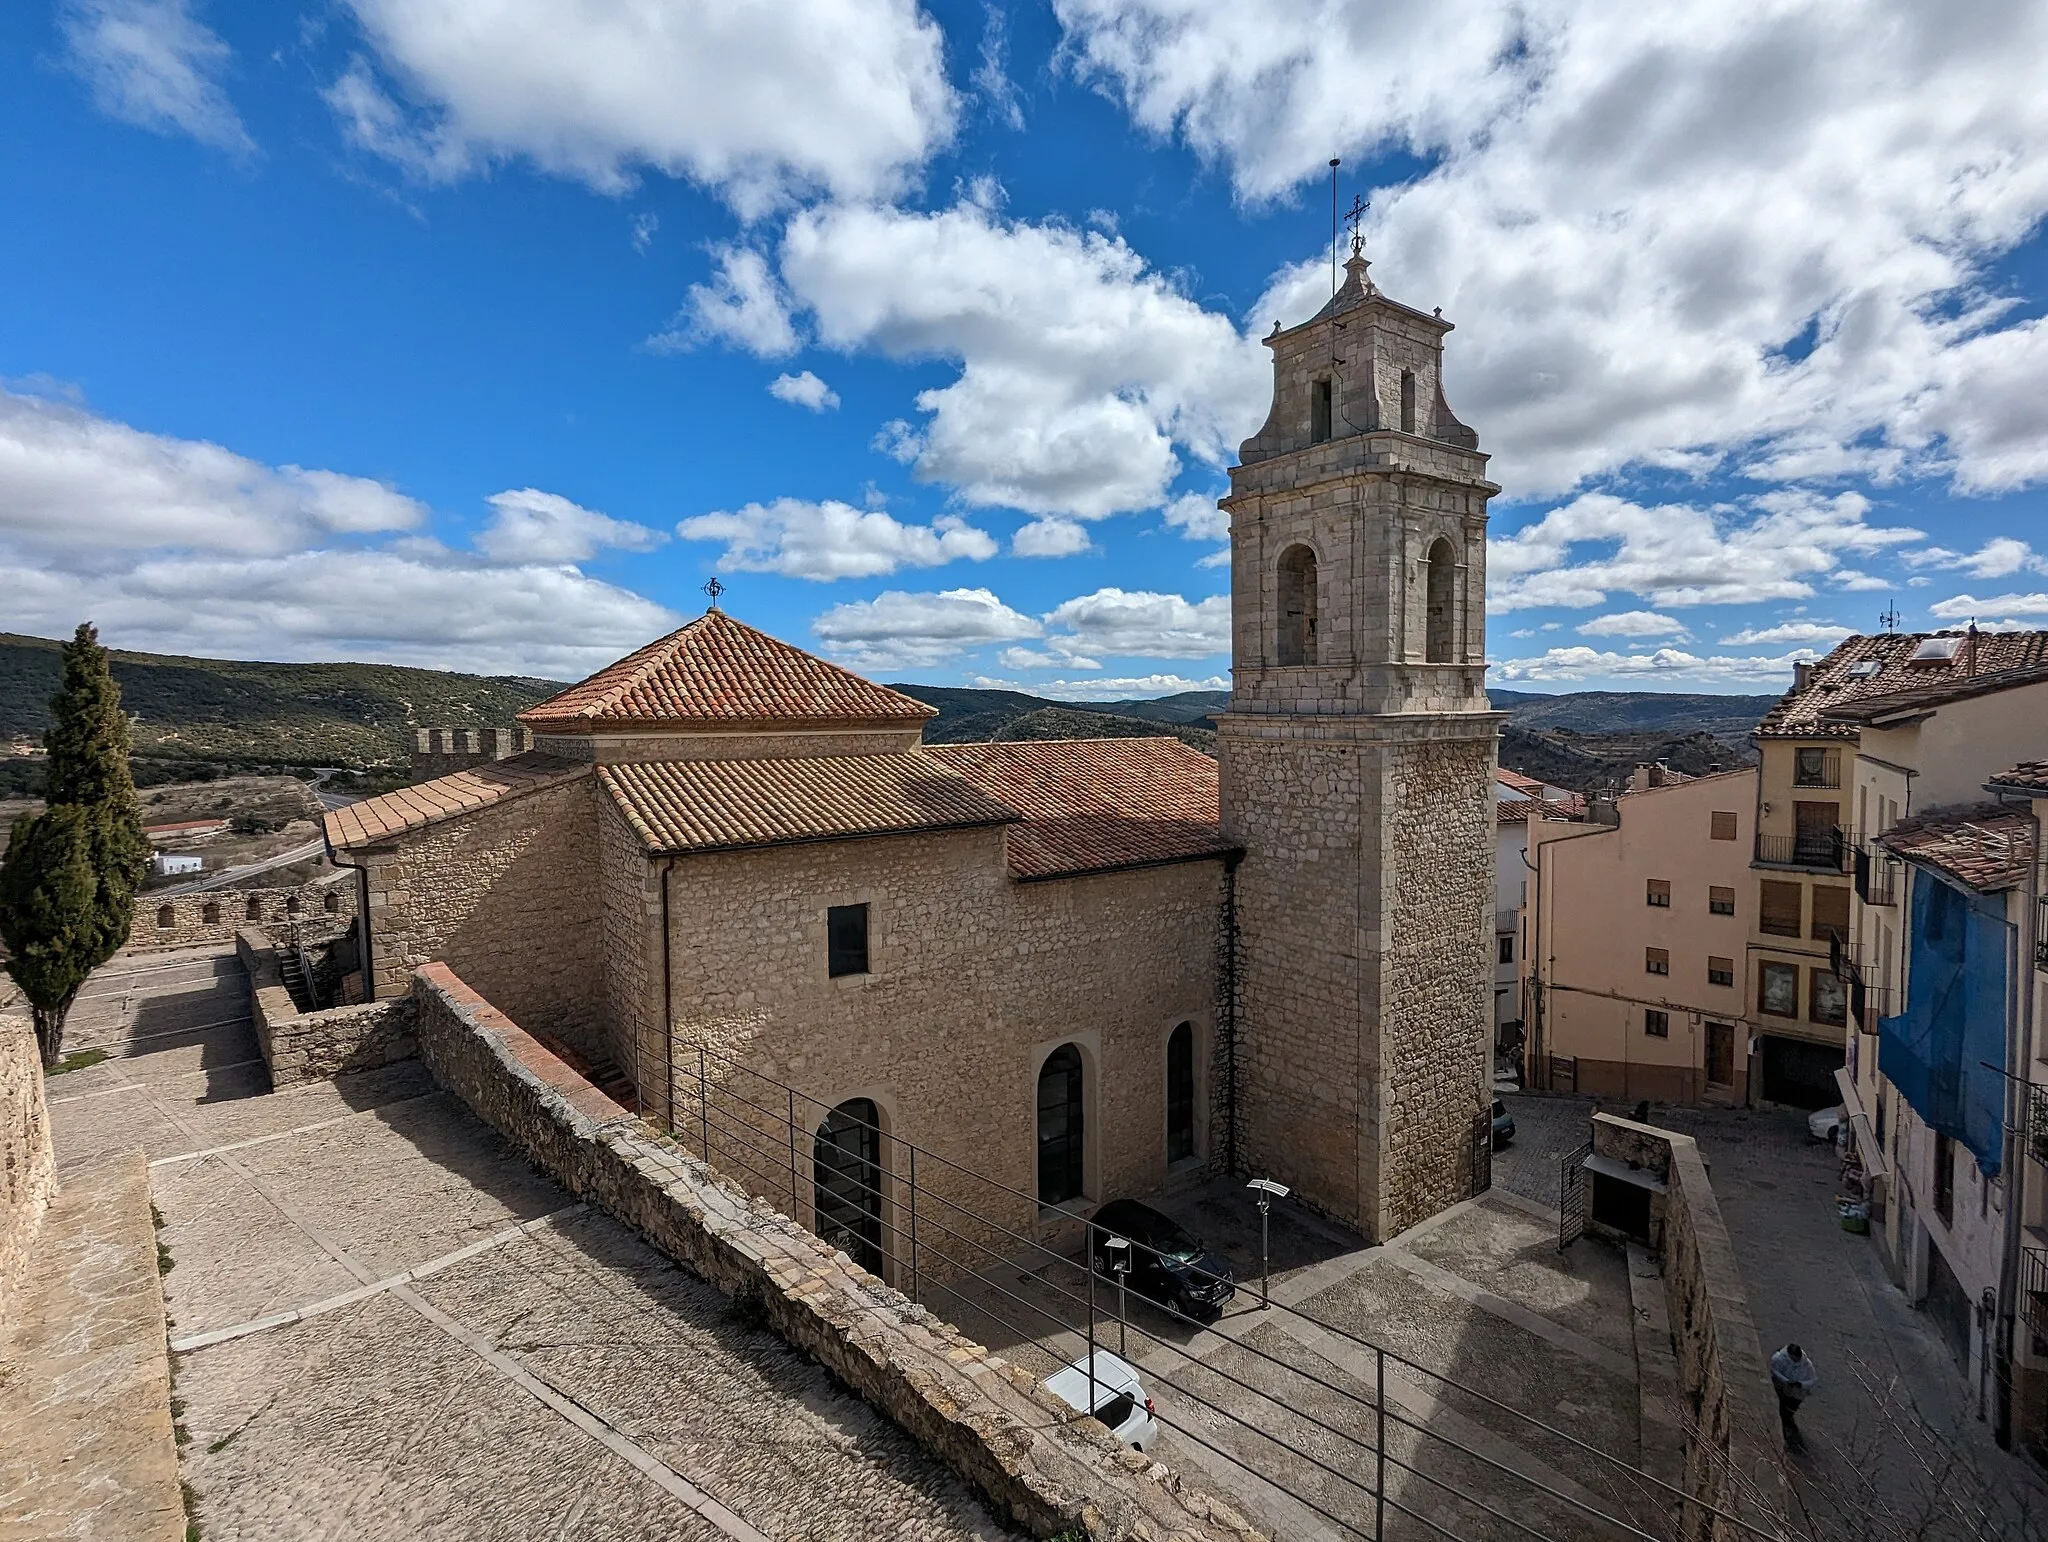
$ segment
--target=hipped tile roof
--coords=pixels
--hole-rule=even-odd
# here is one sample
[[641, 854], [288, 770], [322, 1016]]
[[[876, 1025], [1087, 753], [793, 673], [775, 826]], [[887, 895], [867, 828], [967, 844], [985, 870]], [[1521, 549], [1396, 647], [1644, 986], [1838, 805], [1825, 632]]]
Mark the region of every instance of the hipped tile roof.
[[2048, 797], [2048, 760], [2024, 762], [1990, 779], [1990, 784], [2000, 789], [2026, 793], [2036, 797]]
[[340, 851], [367, 846], [498, 801], [589, 774], [591, 765], [533, 751], [468, 769], [342, 807], [325, 815], [324, 828], [329, 848]]
[[896, 754], [810, 758], [616, 763], [599, 768], [598, 778], [651, 853], [666, 855], [1015, 823], [1018, 811], [988, 796], [923, 750]]
[[[1955, 659], [1939, 664], [1910, 663], [1912, 653], [1933, 634], [1883, 634], [1847, 638], [1812, 666], [1806, 687], [1792, 689], [1764, 716], [1756, 731], [1758, 737], [1855, 738], [1859, 729], [1846, 712], [1871, 700], [1904, 692], [1938, 692], [1942, 702], [2026, 682], [1999, 678], [2012, 672], [2048, 668], [2048, 631], [2023, 632], [1980, 632], [1964, 639]], [[1851, 674], [1859, 665], [1879, 666], [1862, 678]]]
[[1049, 878], [1224, 855], [1238, 848], [1220, 830], [1218, 769], [1214, 760], [1173, 738], [1119, 738], [930, 746], [925, 749], [989, 795], [1021, 811], [1025, 822], [1009, 831], [1010, 870], [1021, 879]]
[[2024, 882], [2034, 855], [2033, 822], [2028, 812], [1994, 802], [1957, 808], [1935, 810], [1901, 821], [1877, 837], [1878, 844], [1906, 859], [1926, 864], [1981, 892], [1997, 892]]
[[714, 610], [551, 698], [519, 714], [520, 721], [540, 731], [575, 732], [610, 727], [698, 726], [729, 727], [742, 723], [808, 726], [875, 724], [909, 727], [935, 716], [937, 709], [864, 679]]
[[1570, 801], [1533, 798], [1495, 799], [1496, 819], [1498, 825], [1509, 825], [1525, 823], [1533, 819], [1574, 820], [1583, 819], [1587, 813], [1583, 797]]

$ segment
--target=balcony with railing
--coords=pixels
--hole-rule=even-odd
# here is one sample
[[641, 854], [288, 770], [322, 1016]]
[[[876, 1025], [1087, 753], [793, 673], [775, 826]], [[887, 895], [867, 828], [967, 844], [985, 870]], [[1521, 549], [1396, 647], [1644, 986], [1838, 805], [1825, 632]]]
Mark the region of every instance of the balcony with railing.
[[1865, 905], [1888, 907], [1898, 903], [1899, 876], [1903, 865], [1897, 858], [1869, 843], [1854, 844], [1854, 885], [1857, 896]]
[[[2048, 893], [2044, 893], [2037, 903], [2035, 934], [2035, 961], [2037, 968], [2048, 971]], [[2048, 883], [2044, 883], [2044, 888], [2048, 888]]]
[[1754, 862], [1756, 866], [1795, 869], [1818, 872], [1843, 873], [1850, 870], [1850, 845], [1839, 828], [1826, 831], [1803, 831], [1790, 835], [1759, 834], [1755, 837]]
[[1827, 748], [1801, 748], [1795, 751], [1792, 785], [1797, 788], [1839, 789], [1841, 785], [1841, 753], [1839, 749]]
[[2048, 1244], [2038, 1230], [2030, 1227], [2022, 1256], [2020, 1314], [2036, 1341], [2048, 1339]]

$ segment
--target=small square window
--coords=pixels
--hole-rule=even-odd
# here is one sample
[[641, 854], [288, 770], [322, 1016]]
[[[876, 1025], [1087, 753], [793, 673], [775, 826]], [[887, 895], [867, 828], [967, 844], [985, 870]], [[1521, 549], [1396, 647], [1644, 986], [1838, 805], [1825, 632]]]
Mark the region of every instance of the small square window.
[[1736, 899], [1733, 887], [1711, 886], [1709, 893], [1709, 908], [1711, 914], [1733, 916], [1736, 912]]
[[1499, 964], [1507, 965], [1513, 963], [1515, 958], [1515, 936], [1511, 934], [1500, 934], [1497, 938], [1497, 960]]
[[1732, 811], [1712, 811], [1710, 823], [1710, 835], [1713, 840], [1732, 841], [1737, 840], [1737, 814]]
[[1710, 956], [1708, 960], [1708, 981], [1710, 985], [1732, 987], [1735, 982], [1733, 959]]
[[1646, 972], [1655, 975], [1669, 976], [1670, 968], [1668, 950], [1660, 948], [1646, 948]]
[[1668, 880], [1648, 879], [1646, 891], [1646, 902], [1651, 908], [1671, 908], [1671, 886]]
[[1669, 1017], [1666, 1011], [1654, 1009], [1646, 1009], [1644, 1013], [1644, 1031], [1647, 1036], [1669, 1038]]
[[833, 977], [869, 974], [869, 906], [864, 904], [829, 907], [828, 913], [828, 974]]

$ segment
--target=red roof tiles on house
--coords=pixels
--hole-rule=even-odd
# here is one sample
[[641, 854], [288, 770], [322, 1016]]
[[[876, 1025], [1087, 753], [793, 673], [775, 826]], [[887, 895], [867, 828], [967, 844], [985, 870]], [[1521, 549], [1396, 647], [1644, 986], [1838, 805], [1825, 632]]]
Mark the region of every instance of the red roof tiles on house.
[[[1848, 720], [1846, 710], [1868, 700], [1904, 692], [1941, 691], [1940, 700], [1952, 700], [2021, 682], [1997, 679], [2014, 671], [2048, 667], [2048, 631], [1927, 634], [1884, 634], [1847, 638], [1812, 666], [1804, 689], [1795, 685], [1763, 718], [1756, 731], [1759, 737], [1856, 738], [1858, 725]], [[1954, 641], [1953, 658], [1915, 661], [1913, 654], [1935, 637]]]
[[1989, 784], [2001, 790], [2048, 798], [2048, 761], [2031, 761], [2022, 763], [1988, 780]]
[[651, 853], [665, 855], [997, 825], [1016, 822], [1021, 816], [921, 750], [888, 755], [713, 761], [629, 762], [601, 766], [598, 778]]
[[491, 762], [329, 811], [324, 820], [325, 837], [331, 850], [342, 851], [371, 845], [502, 800], [587, 775], [593, 768], [587, 763], [531, 752]]
[[1904, 820], [1877, 837], [1878, 844], [1908, 860], [1926, 864], [1981, 892], [1997, 892], [2024, 882], [2034, 857], [2033, 821], [2027, 812], [1995, 802], [1952, 809], [1936, 810]]
[[1532, 819], [1581, 820], [1587, 813], [1583, 797], [1575, 797], [1572, 801], [1529, 798], [1495, 799], [1497, 825], [1509, 825], [1525, 823]]
[[1024, 822], [1009, 832], [1010, 871], [1024, 879], [1049, 878], [1224, 855], [1238, 849], [1220, 830], [1218, 767], [1213, 759], [1170, 737], [927, 746], [923, 752], [944, 762], [987, 794], [1023, 812]]
[[753, 722], [800, 726], [857, 725], [915, 726], [935, 715], [937, 709], [864, 679], [713, 609], [679, 630], [643, 648], [563, 692], [519, 714], [520, 721], [540, 731], [575, 732], [611, 727], [690, 726], [724, 727]]

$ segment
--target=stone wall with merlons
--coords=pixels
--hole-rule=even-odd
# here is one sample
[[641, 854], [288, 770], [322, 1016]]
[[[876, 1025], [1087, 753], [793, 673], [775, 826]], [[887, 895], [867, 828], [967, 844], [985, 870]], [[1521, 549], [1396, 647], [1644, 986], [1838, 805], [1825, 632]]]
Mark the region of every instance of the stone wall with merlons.
[[308, 947], [340, 938], [356, 923], [356, 873], [344, 871], [302, 885], [264, 888], [225, 888], [168, 895], [143, 891], [136, 896], [127, 947], [133, 951], [232, 942], [240, 928], [256, 927], [282, 931], [295, 926]]
[[6, 1322], [29, 1253], [42, 1222], [45, 1209], [56, 1190], [55, 1166], [44, 1094], [44, 1077], [31, 1019], [26, 1015], [0, 1015], [0, 1325]]
[[1076, 1533], [1107, 1542], [1171, 1537], [1177, 1542], [1246, 1542], [1257, 1535], [1243, 1518], [1043, 1392], [1032, 1377], [853, 1265], [784, 1216], [753, 1200], [596, 1089], [441, 965], [428, 965], [414, 979], [422, 1058], [436, 1079], [573, 1194], [602, 1208], [727, 1295], [756, 1302], [766, 1324], [889, 1417], [980, 1492], [1004, 1520], [1037, 1537]]
[[236, 935], [237, 954], [249, 979], [253, 1028], [274, 1089], [368, 1069], [412, 1056], [417, 1052], [412, 1030], [414, 1012], [411, 995], [301, 1014], [285, 986], [278, 957], [265, 933], [246, 929]]

